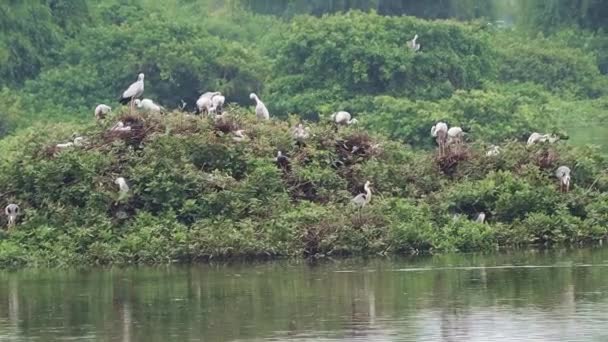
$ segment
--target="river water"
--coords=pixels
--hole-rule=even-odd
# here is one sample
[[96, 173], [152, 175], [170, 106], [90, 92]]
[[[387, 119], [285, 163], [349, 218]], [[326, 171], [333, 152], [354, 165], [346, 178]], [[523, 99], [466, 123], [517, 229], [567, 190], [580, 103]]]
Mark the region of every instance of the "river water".
[[515, 252], [490, 255], [449, 255], [425, 257], [363, 260], [357, 259], [327, 261], [313, 265], [303, 262], [278, 262], [247, 264], [231, 264], [73, 270], [28, 270], [0, 272], [0, 341], [323, 341], [608, 341], [608, 248]]

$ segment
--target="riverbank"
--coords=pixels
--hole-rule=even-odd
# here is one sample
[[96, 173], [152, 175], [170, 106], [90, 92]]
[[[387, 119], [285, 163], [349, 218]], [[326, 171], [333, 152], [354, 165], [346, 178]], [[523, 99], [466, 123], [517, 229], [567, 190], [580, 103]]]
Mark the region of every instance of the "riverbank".
[[[569, 146], [563, 142], [526, 147], [525, 142], [511, 141], [501, 146], [499, 155], [487, 156], [488, 146], [471, 138], [458, 153], [439, 158], [434, 150], [415, 149], [357, 125], [335, 129], [329, 122], [306, 123], [312, 135], [303, 147], [296, 145], [290, 133], [297, 119], [257, 122], [247, 110], [229, 108], [224, 121], [203, 120], [176, 112], [163, 117], [119, 113], [102, 125], [63, 125], [31, 129], [1, 141], [4, 153], [0, 166], [0, 187], [4, 194], [2, 204], [18, 203], [24, 212], [13, 231], [3, 233], [0, 242], [0, 265], [4, 267], [186, 262], [219, 258], [294, 257], [345, 255], [406, 254], [425, 252], [488, 250], [503, 246], [577, 244], [601, 240], [607, 236], [608, 181], [605, 158], [594, 149]], [[572, 168], [572, 191], [561, 194], [554, 171], [563, 164]], [[365, 181], [372, 182], [372, 201], [360, 211], [354, 208], [350, 199], [362, 192]], [[74, 131], [86, 138], [85, 146], [58, 151], [55, 145], [69, 139]], [[126, 196], [121, 196], [114, 179], [124, 176], [130, 189]], [[289, 156], [289, 167], [279, 167], [274, 162], [278, 150]], [[134, 128], [126, 133], [109, 129], [119, 120]], [[486, 213], [486, 223], [474, 222], [476, 214]], [[236, 138], [234, 130], [244, 129], [245, 139]]]

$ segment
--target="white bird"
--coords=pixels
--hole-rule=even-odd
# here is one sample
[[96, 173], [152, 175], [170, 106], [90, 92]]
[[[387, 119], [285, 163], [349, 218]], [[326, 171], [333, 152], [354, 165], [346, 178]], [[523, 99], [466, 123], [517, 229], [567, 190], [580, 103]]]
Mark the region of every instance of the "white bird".
[[476, 215], [475, 222], [480, 223], [485, 223], [486, 215], [484, 212], [480, 212]]
[[442, 122], [438, 122], [436, 125], [432, 126], [431, 131], [431, 136], [436, 138], [436, 141], [438, 145], [440, 155], [444, 155], [445, 154], [445, 150], [448, 134], [448, 126], [446, 123]]
[[364, 186], [365, 193], [361, 193], [354, 197], [351, 201], [358, 209], [362, 209], [365, 206], [371, 201], [372, 194], [371, 187], [370, 189], [371, 183], [367, 181]]
[[249, 98], [256, 101], [256, 107], [255, 109], [256, 113], [256, 117], [260, 120], [268, 120], [270, 117], [269, 112], [265, 105], [258, 97], [255, 93], [251, 93]]
[[212, 97], [211, 101], [212, 103], [211, 108], [209, 108], [209, 112], [216, 114], [220, 114], [222, 113], [225, 100], [225, 98], [223, 95], [219, 94]]
[[56, 148], [59, 149], [64, 149], [75, 146], [73, 142], [66, 142], [68, 143], [64, 143], [56, 144]]
[[546, 142], [553, 143], [559, 140], [559, 137], [555, 135], [546, 134], [542, 134], [535, 132], [530, 135], [530, 136], [527, 142], [527, 146], [532, 145], [536, 143]]
[[499, 155], [501, 151], [500, 147], [495, 145], [491, 145], [489, 150], [486, 152], [486, 156], [491, 157]]
[[463, 137], [464, 133], [461, 127], [450, 127], [447, 133], [448, 136], [447, 141], [447, 145], [451, 146], [454, 145], [456, 150], [458, 151], [463, 141]]
[[157, 104], [152, 100], [150, 99], [144, 98], [143, 100], [137, 99], [135, 99], [134, 103], [137, 108], [147, 112], [155, 113], [159, 114], [163, 112], [164, 112], [164, 108], [161, 106]]
[[83, 137], [77, 136], [79, 137], [75, 137], [73, 141], [73, 145], [77, 147], [81, 147], [85, 145], [86, 141], [87, 140]]
[[304, 127], [302, 123], [298, 123], [293, 129], [292, 132], [292, 136], [296, 141], [296, 143], [300, 146], [301, 146], [305, 145], [305, 141], [310, 137], [310, 128], [308, 127]]
[[126, 182], [125, 178], [121, 177], [119, 177], [115, 179], [115, 185], [116, 183], [119, 187], [119, 193], [120, 191], [119, 199], [121, 199], [125, 197], [128, 193], [129, 191], [129, 187]]
[[571, 171], [569, 167], [565, 166], [559, 166], [555, 172], [555, 176], [559, 179], [560, 183], [560, 191], [563, 192], [568, 192], [569, 190], [571, 176], [570, 175]]
[[340, 112], [333, 113], [331, 116], [331, 120], [337, 124], [340, 125], [349, 125], [358, 123], [357, 119], [351, 119], [351, 114], [345, 111], [338, 111]]
[[110, 113], [112, 109], [110, 106], [103, 104], [99, 104], [95, 109], [95, 116], [97, 120], [102, 120]]
[[212, 99], [216, 96], [221, 95], [221, 93], [219, 92], [205, 92], [197, 99], [196, 104], [196, 114], [208, 114], [213, 105]]
[[123, 122], [122, 121], [118, 121], [112, 128], [110, 128], [111, 131], [120, 132], [124, 132], [131, 131], [131, 127], [129, 126], [125, 126]]
[[143, 95], [144, 89], [144, 74], [140, 73], [136, 82], [132, 83], [128, 88], [128, 89], [123, 92], [119, 102], [124, 105]]
[[5, 207], [5, 214], [7, 215], [8, 219], [8, 227], [10, 228], [14, 226], [16, 222], [17, 218], [20, 214], [20, 208], [17, 204], [11, 203]]
[[418, 36], [419, 35], [415, 34], [414, 38], [411, 40], [407, 42], [407, 44], [408, 48], [414, 52], [416, 52], [420, 50], [420, 44], [415, 42], [418, 38]]
[[233, 134], [235, 136], [232, 137], [233, 141], [240, 142], [247, 140], [247, 136], [244, 134], [244, 130], [242, 129], [240, 129], [233, 132]]

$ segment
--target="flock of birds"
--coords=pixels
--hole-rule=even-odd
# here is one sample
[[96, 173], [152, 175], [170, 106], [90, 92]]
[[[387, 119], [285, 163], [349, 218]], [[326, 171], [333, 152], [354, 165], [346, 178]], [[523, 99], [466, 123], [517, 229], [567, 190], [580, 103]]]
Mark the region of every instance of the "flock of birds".
[[[435, 138], [438, 148], [439, 156], [445, 156], [449, 153], [458, 153], [462, 147], [465, 133], [460, 126], [449, 127], [445, 122], [439, 122], [431, 127], [431, 136]], [[166, 112], [165, 108], [147, 98], [139, 99], [143, 96], [145, 75], [140, 72], [136, 82], [132, 83], [120, 96], [119, 101], [123, 106], [129, 104], [131, 113], [135, 107], [146, 112], [160, 114]], [[196, 114], [205, 114], [218, 120], [223, 118], [223, 107], [225, 103], [225, 97], [219, 92], [205, 92], [196, 100]], [[371, 202], [372, 195], [371, 182], [367, 181], [364, 186], [364, 192], [355, 196], [351, 201], [356, 208], [360, 210]], [[304, 146], [306, 141], [310, 136], [310, 129], [299, 122], [292, 130], [292, 136], [298, 146]], [[561, 166], [555, 171], [555, 175], [560, 181], [560, 191], [565, 192], [569, 191], [571, 170], [566, 166]], [[270, 120], [270, 114], [266, 106], [255, 93], [251, 93], [249, 98], [255, 102], [255, 113], [258, 120]], [[345, 111], [339, 111], [331, 115], [331, 121], [338, 126], [345, 126], [358, 123], [356, 118], [352, 118], [351, 114]], [[11, 203], [5, 207], [5, 213], [8, 218], [8, 226], [13, 227], [22, 211], [17, 204]], [[544, 142], [552, 143], [560, 139], [556, 135], [532, 133], [527, 141], [528, 145]], [[55, 145], [58, 150], [82, 146], [86, 143], [85, 137], [73, 136], [71, 141]], [[114, 183], [118, 186], [119, 194], [119, 200], [126, 198], [130, 190], [127, 181], [124, 177], [117, 177]], [[111, 113], [112, 108], [105, 104], [98, 104], [93, 112], [97, 121], [105, 119], [107, 115]], [[285, 170], [289, 167], [289, 159], [279, 150], [275, 159], [278, 166]], [[119, 121], [109, 129], [115, 132], [129, 132], [133, 128]], [[420, 51], [420, 45], [417, 41], [418, 34], [405, 44], [411, 51], [416, 52]], [[247, 137], [243, 129], [239, 129], [232, 132], [234, 141], [246, 141]], [[496, 156], [500, 154], [500, 148], [492, 145], [485, 155], [490, 156]], [[485, 221], [486, 214], [482, 212], [477, 214], [475, 221], [482, 223]], [[180, 109], [184, 109], [186, 105], [183, 101]]]

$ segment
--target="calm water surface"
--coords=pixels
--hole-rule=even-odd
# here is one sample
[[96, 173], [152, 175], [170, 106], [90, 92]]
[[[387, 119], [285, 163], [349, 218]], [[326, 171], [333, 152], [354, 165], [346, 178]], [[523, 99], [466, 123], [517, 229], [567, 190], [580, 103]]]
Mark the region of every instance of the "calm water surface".
[[0, 273], [0, 341], [373, 341], [608, 341], [608, 248], [590, 250], [522, 252], [494, 255], [451, 255], [405, 259], [353, 260], [331, 261], [314, 265], [290, 262], [177, 267], [92, 269], [83, 271], [33, 270]]

